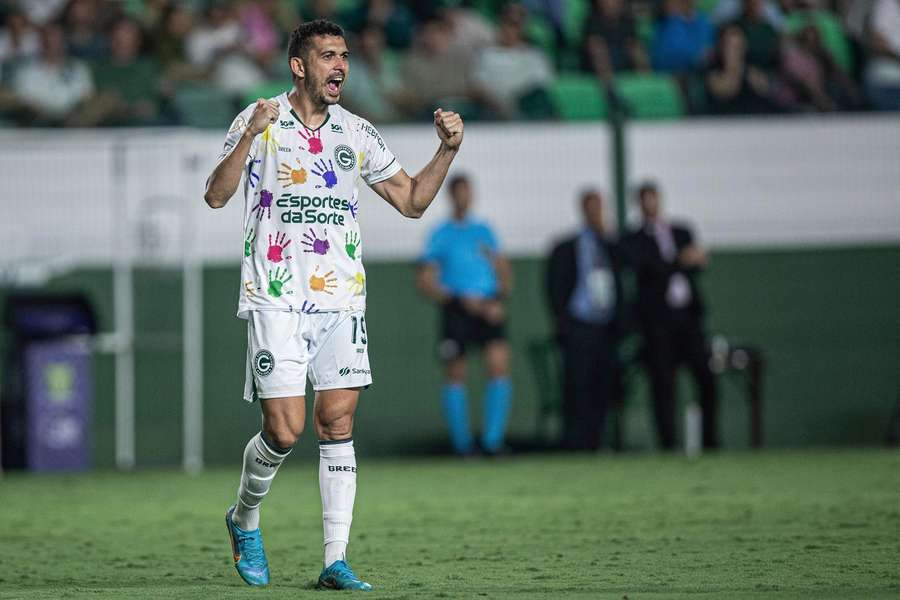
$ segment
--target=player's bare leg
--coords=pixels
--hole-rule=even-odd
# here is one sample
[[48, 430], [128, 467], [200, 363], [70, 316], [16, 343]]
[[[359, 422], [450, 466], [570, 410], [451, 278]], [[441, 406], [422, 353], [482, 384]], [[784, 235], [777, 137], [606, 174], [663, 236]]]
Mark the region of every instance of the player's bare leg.
[[444, 415], [454, 452], [460, 455], [468, 455], [472, 453], [474, 446], [469, 415], [468, 401], [466, 391], [466, 383], [467, 365], [465, 355], [459, 355], [445, 360], [445, 381], [442, 393], [442, 403]]
[[290, 452], [305, 425], [305, 402], [302, 396], [260, 400], [263, 414], [263, 430], [251, 438], [244, 450], [243, 466], [237, 501], [227, 512], [226, 522], [231, 540], [235, 567], [244, 581], [250, 585], [267, 585], [269, 578], [269, 571], [259, 528], [259, 508], [281, 464]]
[[359, 388], [317, 391], [314, 406], [314, 422], [320, 449], [319, 480], [323, 511], [324, 547], [324, 569], [319, 578], [319, 586], [336, 589], [372, 590], [372, 586], [358, 578], [347, 564], [346, 555], [356, 490], [357, 468], [352, 438], [353, 420], [359, 396]]
[[504, 441], [511, 401], [512, 388], [509, 376], [509, 346], [505, 340], [495, 340], [486, 344], [484, 350], [484, 358], [489, 379], [485, 392], [483, 407], [484, 412], [482, 438], [482, 447], [487, 454], [495, 454], [502, 450]]

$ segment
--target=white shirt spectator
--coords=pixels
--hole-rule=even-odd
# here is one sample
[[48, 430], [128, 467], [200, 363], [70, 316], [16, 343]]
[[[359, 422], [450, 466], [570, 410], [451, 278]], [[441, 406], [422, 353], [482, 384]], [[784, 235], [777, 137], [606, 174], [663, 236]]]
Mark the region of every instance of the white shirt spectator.
[[37, 31], [30, 29], [24, 34], [17, 47], [12, 36], [8, 30], [0, 30], [0, 62], [5, 62], [11, 60], [19, 60], [32, 58], [38, 55], [40, 48], [40, 37]]
[[511, 115], [515, 115], [517, 111], [517, 100], [524, 93], [533, 89], [548, 86], [553, 77], [552, 67], [544, 54], [535, 48], [528, 46], [507, 47], [502, 45], [485, 48], [480, 54], [475, 65], [474, 78], [481, 88], [487, 93]]
[[42, 25], [55, 19], [61, 15], [68, 0], [19, 0], [17, 4], [19, 9], [26, 14], [30, 22], [38, 25]]
[[81, 60], [69, 60], [62, 64], [50, 64], [44, 61], [36, 59], [26, 63], [16, 71], [13, 81], [13, 90], [21, 100], [34, 105], [34, 107], [52, 116], [63, 117], [80, 103], [92, 95], [94, 87], [90, 71]]
[[[900, 57], [900, 0], [876, 0], [874, 7], [869, 19], [869, 24], [873, 35], [880, 36], [892, 54]], [[893, 87], [900, 86], [900, 61], [893, 57], [873, 55], [868, 66], [866, 77], [869, 82], [876, 85]]]

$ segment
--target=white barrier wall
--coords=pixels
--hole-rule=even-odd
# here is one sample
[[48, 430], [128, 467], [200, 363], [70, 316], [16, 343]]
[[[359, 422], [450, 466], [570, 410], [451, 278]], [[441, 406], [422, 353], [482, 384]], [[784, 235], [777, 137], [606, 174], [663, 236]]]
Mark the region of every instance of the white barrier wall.
[[[628, 129], [629, 171], [632, 183], [649, 176], [660, 182], [669, 213], [695, 222], [706, 243], [714, 247], [756, 247], [899, 242], [900, 238], [900, 118], [892, 115], [688, 121], [632, 124]], [[8, 130], [0, 132], [0, 265], [39, 260], [69, 264], [108, 262], [132, 239], [138, 259], [175, 264], [191, 253], [213, 262], [237, 262], [242, 245], [238, 196], [224, 210], [212, 211], [202, 202], [203, 185], [221, 146], [224, 133], [175, 130], [40, 131]], [[476, 213], [494, 223], [503, 244], [514, 255], [542, 255], [553, 240], [577, 226], [576, 196], [588, 184], [610, 190], [611, 174], [608, 133], [604, 124], [554, 124], [470, 125], [453, 171], [471, 173], [476, 185]], [[429, 231], [448, 211], [444, 195], [421, 221], [407, 221], [367, 189], [361, 198], [361, 220], [369, 259], [408, 259], [417, 256]], [[431, 126], [383, 127], [381, 133], [408, 172], [415, 173], [432, 155], [438, 143]]]

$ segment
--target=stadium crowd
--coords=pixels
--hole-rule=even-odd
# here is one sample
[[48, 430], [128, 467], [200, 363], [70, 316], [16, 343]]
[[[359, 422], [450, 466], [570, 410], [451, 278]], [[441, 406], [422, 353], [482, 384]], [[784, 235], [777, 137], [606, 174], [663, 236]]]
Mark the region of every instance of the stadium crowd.
[[384, 0], [8, 0], [0, 5], [0, 118], [5, 125], [221, 125], [253, 98], [273, 95], [285, 88], [290, 76], [284, 54], [288, 33], [299, 21], [323, 17], [339, 22], [347, 30], [355, 60], [343, 99], [348, 108], [379, 122], [417, 120], [438, 104], [456, 109], [469, 119], [554, 118], [572, 116], [565, 104], [585, 104], [584, 93], [611, 106], [625, 98], [624, 106], [644, 102], [674, 102], [678, 113], [731, 114], [881, 109], [900, 110], [900, 1], [892, 0], [525, 0], [521, 2], [446, 0], [439, 2]]

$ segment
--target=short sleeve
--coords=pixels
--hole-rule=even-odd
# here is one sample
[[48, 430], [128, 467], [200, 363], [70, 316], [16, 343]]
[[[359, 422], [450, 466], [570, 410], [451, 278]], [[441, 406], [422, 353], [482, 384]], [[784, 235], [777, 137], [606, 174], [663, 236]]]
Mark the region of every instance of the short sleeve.
[[361, 160], [360, 173], [364, 181], [370, 186], [390, 178], [400, 170], [401, 166], [376, 129], [364, 119], [359, 119], [357, 134], [359, 138], [362, 155]]
[[[232, 123], [226, 135], [225, 141], [221, 152], [217, 159], [217, 163], [222, 161], [238, 143], [248, 124], [250, 114], [252, 114], [252, 104], [238, 115]], [[252, 158], [256, 142], [254, 139], [254, 145], [248, 155], [245, 164], [248, 164]]]
[[483, 232], [484, 242], [487, 247], [494, 253], [499, 253], [500, 249], [498, 240], [492, 229], [488, 226], [486, 224], [483, 228]]
[[436, 263], [440, 262], [442, 253], [441, 246], [441, 230], [437, 229], [431, 233], [425, 247], [424, 251], [419, 260], [420, 263]]

